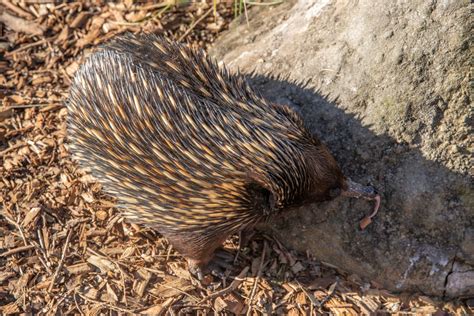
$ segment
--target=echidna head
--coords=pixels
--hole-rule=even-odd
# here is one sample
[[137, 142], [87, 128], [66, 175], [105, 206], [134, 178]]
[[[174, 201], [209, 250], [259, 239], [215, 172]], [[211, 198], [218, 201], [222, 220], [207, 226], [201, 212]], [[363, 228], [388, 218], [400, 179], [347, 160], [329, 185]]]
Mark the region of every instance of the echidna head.
[[312, 186], [308, 192], [307, 200], [310, 202], [322, 201], [331, 199], [341, 195], [347, 197], [363, 198], [369, 200], [375, 200], [375, 205], [374, 210], [370, 216], [373, 217], [377, 212], [379, 208], [381, 199], [375, 188], [371, 186], [364, 186], [359, 184], [344, 176], [342, 172], [334, 158], [330, 153], [326, 146], [322, 144], [318, 144], [309, 151], [307, 158], [310, 163], [309, 175], [312, 180]]
[[279, 165], [271, 170], [278, 172], [267, 175], [252, 171], [248, 171], [247, 191], [251, 201], [251, 208], [266, 215], [281, 211], [287, 211], [308, 204], [328, 200], [336, 197], [347, 188], [346, 179], [336, 161], [325, 145], [321, 143], [316, 139], [306, 139], [299, 143], [298, 149], [292, 148], [281, 152], [281, 159], [274, 163]]
[[306, 193], [308, 202], [316, 202], [329, 200], [338, 196], [347, 188], [346, 179], [341, 170], [337, 162], [324, 144], [320, 143], [312, 146], [305, 154], [305, 157], [307, 161], [308, 175], [310, 181], [310, 185]]

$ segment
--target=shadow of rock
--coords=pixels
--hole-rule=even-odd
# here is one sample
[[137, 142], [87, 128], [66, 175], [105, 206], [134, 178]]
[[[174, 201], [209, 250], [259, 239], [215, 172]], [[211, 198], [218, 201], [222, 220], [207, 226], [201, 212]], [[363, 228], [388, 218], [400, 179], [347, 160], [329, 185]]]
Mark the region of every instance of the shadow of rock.
[[[313, 0], [295, 0], [270, 8], [253, 8], [248, 13], [250, 25], [242, 18], [217, 40], [211, 54], [231, 68], [259, 75], [249, 79], [254, 87], [274, 102], [288, 104], [298, 109], [303, 116], [309, 128], [327, 144], [338, 160], [346, 175], [361, 183], [373, 183], [382, 194], [382, 207], [374, 222], [363, 231], [359, 230], [358, 223], [373, 207], [367, 201], [338, 199], [331, 202], [311, 206], [288, 215], [287, 219], [273, 224], [274, 232], [287, 246], [314, 254], [317, 258], [364, 277], [394, 291], [415, 291], [438, 296], [456, 297], [474, 295], [474, 196], [472, 179], [467, 174], [472, 166], [472, 115], [469, 110], [470, 100], [469, 70], [470, 9], [467, 3], [413, 0], [409, 2]], [[311, 89], [284, 80], [269, 78], [268, 73], [307, 82]]]
[[473, 199], [472, 183], [467, 176], [450, 170], [441, 164], [426, 159], [418, 149], [398, 142], [386, 135], [377, 135], [361, 123], [354, 115], [348, 114], [311, 89], [281, 80], [258, 75], [247, 78], [249, 82], [268, 99], [276, 103], [289, 105], [301, 113], [309, 129], [329, 146], [347, 176], [361, 183], [371, 183], [381, 192], [382, 206], [374, 222], [364, 230], [360, 230], [358, 223], [372, 209], [372, 205], [362, 200], [338, 198], [332, 201], [305, 207], [286, 216], [284, 221], [273, 222], [273, 233], [288, 246], [301, 251], [309, 251], [319, 259], [375, 282], [392, 291], [414, 291], [431, 295], [454, 297], [474, 295]]

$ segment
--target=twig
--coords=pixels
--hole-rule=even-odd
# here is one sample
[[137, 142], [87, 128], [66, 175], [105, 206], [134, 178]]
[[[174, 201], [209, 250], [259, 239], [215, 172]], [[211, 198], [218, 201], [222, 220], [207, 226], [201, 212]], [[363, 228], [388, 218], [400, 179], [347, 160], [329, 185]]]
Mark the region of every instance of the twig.
[[141, 20], [137, 21], [127, 22], [115, 21], [111, 21], [112, 24], [120, 26], [137, 26], [147, 21], [145, 20]]
[[297, 281], [297, 285], [298, 284], [300, 288], [306, 296], [311, 302], [312, 303], [311, 306], [321, 307], [321, 305], [322, 305], [320, 301], [316, 299], [316, 297], [312, 294], [308, 293], [301, 284]]
[[[15, 221], [11, 218], [5, 214], [3, 214], [4, 218], [11, 224], [15, 226], [18, 230], [23, 241], [25, 246], [29, 246], [29, 245], [25, 237], [22, 229], [20, 225]], [[0, 152], [0, 156], [1, 156], [3, 152]], [[11, 148], [15, 146], [10, 147]]]
[[202, 21], [205, 17], [210, 14], [213, 10], [212, 5], [211, 8], [207, 11], [198, 19], [194, 22], [193, 22], [189, 28], [178, 40], [178, 42], [180, 42], [194, 29], [196, 25]]
[[112, 258], [108, 256], [98, 252], [89, 247], [86, 247], [86, 250], [96, 256], [107, 259], [107, 260], [116, 265], [118, 269], [123, 272], [124, 271], [120, 269], [120, 265], [124, 266], [126, 268], [130, 268], [128, 267], [130, 266], [125, 263], [123, 263], [118, 260]]
[[55, 271], [49, 286], [48, 288], [48, 292], [51, 292], [53, 288], [54, 284], [55, 281], [58, 275], [61, 268], [62, 268], [67, 251], [70, 240], [73, 230], [74, 229], [70, 228], [67, 235], [65, 244], [64, 245], [62, 253], [61, 258]]
[[123, 294], [123, 301], [125, 305], [128, 305], [126, 289], [125, 284], [125, 274], [120, 266], [121, 265], [116, 264], [117, 267], [120, 272], [121, 278], [121, 283]]
[[15, 50], [8, 52], [7, 52], [3, 55], [6, 57], [8, 57], [24, 50], [37, 46], [44, 44], [51, 40], [53, 38], [46, 38], [48, 39], [43, 39], [34, 43], [23, 45], [19, 48]]
[[7, 256], [21, 252], [30, 250], [36, 248], [32, 245], [25, 245], [27, 246], [23, 246], [12, 249], [0, 254], [0, 257], [7, 257]]
[[[50, 311], [57, 312], [57, 310], [59, 306], [66, 298], [70, 294], [74, 291], [75, 291], [75, 288], [71, 288], [65, 293], [63, 293], [56, 303], [56, 304], [49, 309], [48, 310]], [[52, 302], [54, 302], [54, 300], [49, 301]], [[49, 303], [48, 305], [50, 305]]]
[[[15, 221], [11, 218], [5, 214], [3, 214], [3, 216], [8, 222], [16, 227], [20, 234], [25, 246], [30, 246], [34, 247], [36, 254], [38, 254], [38, 258], [50, 275], [52, 273], [51, 270], [41, 256], [42, 255], [46, 260], [46, 257], [44, 253], [42, 248], [41, 248], [35, 243], [34, 242], [28, 243], [21, 227], [20, 224]], [[0, 157], [2, 156], [3, 152], [0, 152]]]
[[169, 261], [170, 255], [172, 250], [172, 246], [170, 245], [169, 244], [166, 257], [166, 261]]
[[149, 11], [155, 9], [161, 8], [166, 6], [170, 6], [169, 1], [165, 1], [157, 4], [153, 4], [144, 6], [137, 5], [139, 6], [133, 6], [129, 8], [118, 8], [118, 10], [123, 11]]
[[128, 314], [133, 315], [135, 314], [133, 310], [131, 310], [123, 308], [97, 300], [92, 299], [78, 292], [76, 292], [80, 297], [86, 301], [98, 304], [105, 306], [110, 309]]
[[[9, 147], [2, 151], [0, 151], [0, 157], [4, 156], [7, 153], [14, 150], [24, 146], [26, 145], [23, 143], [18, 143], [14, 145], [10, 147]], [[16, 226], [16, 224], [13, 220], [12, 224]], [[7, 219], [8, 221], [8, 218]]]
[[40, 248], [44, 250], [42, 251], [45, 251], [45, 254], [47, 254], [47, 250], [45, 245], [43, 236], [41, 232], [41, 230], [38, 226], [37, 233], [37, 240], [38, 238]]
[[262, 253], [261, 260], [259, 267], [259, 269], [257, 273], [251, 293], [250, 297], [249, 298], [248, 309], [246, 315], [248, 316], [250, 315], [252, 310], [252, 306], [251, 305], [254, 298], [255, 293], [259, 279], [261, 275], [264, 263], [266, 249], [267, 247], [267, 243], [268, 242], [264, 241], [264, 245]]
[[249, 266], [247, 266], [238, 274], [240, 275], [236, 276], [229, 286], [219, 291], [213, 293], [203, 298], [199, 303], [200, 304], [201, 304], [207, 301], [225, 294], [234, 290], [242, 283], [244, 279], [243, 279], [247, 273], [249, 269]]
[[247, 1], [245, 0], [243, 0], [244, 8], [245, 15], [246, 19], [247, 27], [250, 27], [249, 22], [248, 12], [247, 7]]
[[28, 104], [20, 105], [18, 104], [14, 105], [10, 105], [9, 108], [17, 109], [21, 109], [37, 107], [44, 107], [52, 105], [61, 105], [61, 103], [57, 102], [50, 102], [52, 103], [34, 104]]
[[1, 1], [1, 2], [4, 6], [12, 11], [18, 15], [18, 16], [29, 19], [33, 19], [35, 17], [28, 12], [10, 2], [6, 0]]
[[332, 296], [333, 295], [338, 284], [339, 283], [337, 279], [329, 288], [327, 292], [327, 294], [320, 302], [320, 306], [323, 306]]
[[187, 296], [195, 301], [198, 301], [199, 299], [197, 297], [190, 294], [186, 292], [175, 287], [164, 284], [161, 284], [160, 286], [177, 291], [186, 296]]
[[84, 316], [85, 316], [85, 315], [79, 305], [77, 301], [77, 295], [76, 297], [77, 292], [76, 294], [75, 292], [73, 296], [76, 307], [81, 315]]
[[247, 1], [246, 0], [247, 4], [257, 6], [268, 6], [275, 5], [283, 3], [283, 0], [275, 0], [277, 1], [265, 2], [259, 2]]

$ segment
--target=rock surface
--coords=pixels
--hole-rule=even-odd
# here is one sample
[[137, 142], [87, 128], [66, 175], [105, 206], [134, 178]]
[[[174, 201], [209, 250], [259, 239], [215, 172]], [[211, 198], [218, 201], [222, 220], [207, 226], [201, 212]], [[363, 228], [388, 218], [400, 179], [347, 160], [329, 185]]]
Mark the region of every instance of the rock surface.
[[472, 113], [469, 80], [469, 9], [467, 1], [359, 1], [301, 0], [270, 7], [253, 8], [249, 14], [249, 27], [243, 16], [216, 44], [211, 53], [234, 70], [238, 68], [245, 73], [256, 72], [248, 80], [271, 101], [292, 105], [300, 111], [311, 130], [328, 144], [347, 175], [361, 183], [373, 183], [382, 194], [382, 207], [374, 222], [363, 231], [358, 228], [358, 221], [373, 208], [367, 201], [338, 199], [302, 209], [286, 216], [284, 221], [273, 224], [274, 232], [289, 247], [303, 251], [308, 250], [319, 259], [378, 283], [393, 291], [414, 291], [436, 296], [459, 297], [474, 295], [474, 199], [472, 177]]

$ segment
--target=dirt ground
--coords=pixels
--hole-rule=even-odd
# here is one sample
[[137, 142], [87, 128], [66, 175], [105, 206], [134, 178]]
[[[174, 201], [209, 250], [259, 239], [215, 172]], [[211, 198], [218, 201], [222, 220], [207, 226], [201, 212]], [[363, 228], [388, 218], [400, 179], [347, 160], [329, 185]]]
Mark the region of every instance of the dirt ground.
[[349, 315], [370, 314], [469, 314], [472, 310], [462, 303], [437, 301], [426, 296], [404, 294], [392, 295], [376, 283], [363, 282], [357, 275], [345, 273], [329, 264], [313, 260], [309, 254], [290, 250], [273, 236], [260, 233], [256, 235], [248, 247], [238, 252], [238, 238], [234, 237], [225, 244], [225, 251], [236, 259], [234, 266], [226, 271], [226, 278], [208, 276], [200, 283], [188, 273], [185, 262], [158, 233], [146, 228], [127, 223], [114, 208], [114, 198], [102, 193], [100, 185], [71, 161], [67, 150], [66, 109], [63, 104], [72, 76], [85, 56], [98, 45], [124, 32], [154, 32], [207, 49], [221, 32], [227, 29], [236, 12], [233, 2], [220, 3], [215, 7], [205, 3], [177, 6], [164, 3], [135, 5], [130, 0], [120, 4], [92, 5], [76, 2], [64, 4], [4, 1], [0, 9], [0, 152], [0, 201], [2, 205], [0, 216], [0, 313], [5, 314], [132, 314], [137, 313], [169, 315], [180, 314], [248, 314], [312, 315], [321, 314]]

